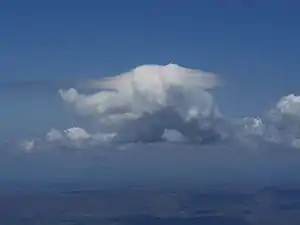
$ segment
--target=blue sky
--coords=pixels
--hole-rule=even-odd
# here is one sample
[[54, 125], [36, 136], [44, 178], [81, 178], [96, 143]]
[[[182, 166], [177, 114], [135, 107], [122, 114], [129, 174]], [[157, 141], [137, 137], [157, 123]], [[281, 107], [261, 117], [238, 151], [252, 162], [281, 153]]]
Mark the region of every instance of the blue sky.
[[63, 106], [57, 94], [57, 89], [67, 83], [89, 78], [113, 75], [123, 72], [142, 64], [166, 64], [171, 61], [186, 67], [202, 69], [220, 74], [226, 85], [217, 93], [217, 98], [222, 111], [229, 115], [260, 115], [282, 96], [293, 92], [299, 94], [299, 82], [300, 34], [300, 4], [295, 1], [222, 1], [169, 1], [165, 0], [141, 1], [32, 1], [2, 1], [0, 11], [0, 25], [1, 29], [0, 42], [0, 102], [3, 108], [0, 113], [2, 128], [17, 135], [18, 131], [34, 132], [55, 123], [59, 127], [73, 122], [73, 117]]

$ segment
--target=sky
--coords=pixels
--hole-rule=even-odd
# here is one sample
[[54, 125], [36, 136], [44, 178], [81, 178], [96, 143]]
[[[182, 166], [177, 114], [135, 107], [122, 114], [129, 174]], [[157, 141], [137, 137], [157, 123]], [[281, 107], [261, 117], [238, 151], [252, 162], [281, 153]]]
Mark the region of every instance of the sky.
[[[257, 1], [237, 0], [169, 1], [165, 0], [139, 1], [98, 1], [94, 0], [82, 1], [71, 1], [3, 0], [0, 9], [0, 105], [0, 137], [4, 144], [6, 140], [26, 138], [22, 145], [25, 150], [30, 150], [36, 146], [36, 140], [46, 139], [50, 142], [63, 140], [76, 145], [78, 140], [91, 140], [91, 144], [113, 139], [117, 130], [119, 142], [164, 140], [172, 141], [198, 140], [199, 131], [204, 142], [214, 140], [224, 133], [232, 137], [241, 139], [249, 144], [248, 135], [255, 135], [264, 140], [272, 140], [288, 146], [299, 146], [300, 126], [299, 68], [300, 48], [300, 2], [289, 0]], [[208, 132], [199, 129], [191, 121], [209, 120], [214, 117], [213, 129]], [[94, 90], [98, 88], [115, 89], [118, 94], [104, 91]], [[264, 119], [270, 110], [275, 113], [275, 117]], [[177, 106], [175, 113], [168, 109]], [[222, 117], [222, 124], [214, 124]], [[163, 128], [172, 128], [164, 132]], [[83, 124], [87, 127], [77, 127]], [[242, 122], [243, 128], [238, 127]], [[82, 91], [83, 86], [87, 92]], [[107, 77], [111, 78], [107, 83]], [[247, 140], [243, 139], [246, 134]]]
[[[1, 2], [0, 17], [1, 34], [0, 39], [0, 59], [1, 103], [6, 106], [0, 113], [4, 121], [13, 119], [19, 124], [25, 123], [22, 118], [26, 115], [28, 121], [39, 120], [40, 123], [46, 123], [50, 118], [40, 118], [49, 105], [61, 108], [54, 94], [50, 93], [55, 87], [71, 81], [90, 78], [115, 75], [144, 64], [165, 64], [172, 62], [190, 68], [195, 68], [220, 74], [225, 84], [220, 90], [217, 96], [220, 107], [229, 115], [260, 115], [269, 106], [275, 103], [279, 97], [292, 93], [299, 93], [298, 84], [300, 79], [297, 75], [299, 70], [300, 39], [299, 14], [300, 4], [295, 1], [240, 1], [236, 0], [172, 2], [168, 1], [74, 1], [70, 2], [52, 1], [27, 1], [15, 0]], [[24, 84], [18, 86], [15, 82], [34, 82], [33, 86]], [[32, 111], [41, 110], [37, 118]], [[60, 121], [52, 114], [53, 120]], [[23, 116], [19, 116], [22, 111]]]
[[[15, 0], [2, 2], [0, 17], [1, 34], [0, 39], [0, 77], [2, 93], [1, 102], [8, 107], [1, 113], [5, 120], [15, 119], [20, 122], [16, 111], [25, 111], [30, 118], [32, 102], [39, 102], [38, 110], [45, 111], [44, 102], [47, 98], [47, 104], [56, 104], [51, 87], [77, 79], [115, 75], [143, 64], [165, 64], [172, 62], [191, 68], [196, 68], [220, 74], [225, 84], [218, 95], [219, 103], [224, 110], [232, 115], [259, 115], [265, 110], [265, 106], [273, 104], [281, 96], [293, 92], [298, 93], [298, 62], [300, 46], [299, 42], [300, 30], [298, 25], [300, 4], [295, 1], [190, 1], [184, 4], [179, 2], [161, 1], [142, 2], [136, 1], [125, 2], [115, 1], [74, 1], [70, 3], [58, 1], [21, 1]], [[20, 87], [12, 83], [32, 81], [36, 84], [34, 88], [24, 85]], [[37, 91], [31, 91], [36, 87]], [[39, 119], [35, 117], [30, 120]]]

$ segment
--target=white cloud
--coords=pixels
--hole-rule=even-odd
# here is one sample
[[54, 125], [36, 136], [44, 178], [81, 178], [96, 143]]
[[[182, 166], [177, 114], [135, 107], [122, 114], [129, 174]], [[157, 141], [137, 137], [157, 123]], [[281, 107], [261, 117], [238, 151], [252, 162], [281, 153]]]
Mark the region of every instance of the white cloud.
[[[78, 114], [95, 119], [98, 130], [91, 132], [79, 127], [73, 127], [60, 131], [52, 128], [46, 135], [46, 140], [50, 143], [58, 143], [68, 146], [77, 147], [92, 146], [112, 142], [186, 142], [190, 141], [203, 144], [208, 144], [221, 141], [245, 143], [256, 143], [260, 142], [282, 144], [295, 148], [299, 148], [300, 132], [300, 97], [293, 94], [282, 97], [267, 114], [263, 119], [258, 117], [230, 118], [222, 115], [212, 95], [211, 90], [220, 86], [220, 80], [217, 75], [199, 70], [185, 68], [172, 63], [167, 65], [144, 65], [113, 77], [97, 79], [88, 82], [88, 87], [95, 93], [84, 93], [74, 88], [59, 91], [62, 100], [72, 106]], [[32, 150], [36, 145], [34, 141], [23, 142], [23, 149]]]
[[199, 70], [185, 68], [174, 64], [169, 64], [164, 66], [158, 65], [146, 65], [140, 66], [128, 72], [113, 77], [90, 81], [89, 86], [97, 91], [92, 94], [84, 94], [73, 88], [66, 90], [59, 90], [60, 95], [64, 101], [72, 105], [79, 114], [87, 116], [91, 115], [96, 116], [100, 125], [112, 126], [117, 134], [115, 140], [124, 141], [157, 141], [162, 139], [162, 135], [165, 129], [176, 129], [180, 132], [189, 133], [187, 126], [194, 126], [189, 121], [207, 118], [213, 119], [222, 117], [214, 100], [209, 90], [216, 88], [220, 85], [220, 81], [217, 75]]
[[75, 141], [88, 139], [92, 136], [83, 129], [79, 127], [74, 127], [64, 130], [64, 133], [70, 140]]
[[82, 128], [78, 127], [73, 127], [71, 128], [70, 128], [63, 130], [63, 132], [60, 131], [52, 128], [46, 135], [46, 140], [49, 142], [56, 142], [65, 140], [74, 141], [80, 141], [84, 140], [89, 139], [92, 137], [87, 131]]
[[131, 142], [136, 141], [148, 142], [159, 141], [179, 141], [188, 140], [200, 143], [207, 143], [228, 139], [245, 142], [256, 140], [275, 143], [283, 143], [290, 146], [297, 146], [297, 141], [300, 137], [300, 97], [293, 94], [282, 97], [274, 107], [268, 113], [266, 121], [259, 118], [250, 117], [230, 119], [221, 114], [210, 90], [220, 86], [220, 80], [217, 75], [199, 70], [189, 69], [173, 64], [163, 65], [146, 65], [140, 66], [128, 72], [113, 77], [90, 81], [88, 86], [96, 91], [92, 94], [84, 94], [75, 89], [61, 90], [59, 92], [63, 100], [74, 106], [78, 113], [82, 115], [92, 115], [97, 117], [99, 122], [111, 126], [115, 132], [114, 137], [108, 140]]
[[63, 130], [62, 132], [56, 129], [50, 129], [50, 130], [46, 135], [46, 141], [49, 143], [55, 144], [59, 144], [61, 146], [77, 148], [86, 148], [91, 147], [95, 145], [111, 142], [116, 137], [116, 133], [100, 133], [100, 132], [93, 134], [88, 133], [85, 129], [78, 127], [74, 127]]
[[300, 96], [297, 96], [293, 94], [291, 94], [281, 98], [276, 105], [276, 110], [283, 115], [287, 115], [294, 116], [298, 118], [300, 118]]
[[268, 113], [266, 122], [268, 126], [268, 131], [267, 129], [266, 135], [273, 137], [272, 141], [278, 143], [282, 143], [292, 147], [299, 148], [300, 130], [300, 97], [293, 94], [291, 94], [282, 97]]
[[257, 118], [251, 117], [245, 117], [240, 121], [242, 125], [243, 130], [243, 134], [246, 135], [255, 135], [262, 136], [265, 132], [266, 127], [264, 123], [261, 118], [255, 117]]
[[212, 96], [206, 91], [220, 85], [220, 81], [216, 75], [198, 70], [187, 69], [174, 64], [170, 64], [165, 66], [155, 65], [148, 65], [140, 66], [128, 72], [113, 77], [96, 80], [90, 82], [91, 87], [100, 89], [100, 91], [90, 95], [78, 93], [77, 89], [61, 90], [59, 92], [63, 100], [73, 105], [79, 113], [86, 115], [91, 114], [95, 114], [102, 118], [113, 118], [113, 116], [124, 119], [139, 118], [145, 113], [152, 113], [167, 107], [175, 107], [182, 116], [186, 118], [191, 116], [197, 116], [209, 113], [212, 107], [214, 106]]
[[34, 140], [25, 140], [21, 142], [20, 146], [22, 149], [23, 150], [28, 153], [32, 152], [34, 149], [36, 145], [36, 141]]
[[60, 141], [64, 138], [61, 132], [58, 130], [52, 128], [46, 135], [46, 140], [50, 142]]

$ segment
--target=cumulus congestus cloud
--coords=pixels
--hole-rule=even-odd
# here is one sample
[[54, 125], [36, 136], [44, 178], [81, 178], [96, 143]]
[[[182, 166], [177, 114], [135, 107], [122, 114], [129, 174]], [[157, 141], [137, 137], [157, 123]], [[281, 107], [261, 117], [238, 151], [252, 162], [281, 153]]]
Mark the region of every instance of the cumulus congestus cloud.
[[159, 142], [194, 143], [203, 145], [218, 143], [223, 141], [227, 143], [249, 144], [264, 143], [282, 144], [291, 147], [300, 147], [300, 97], [292, 94], [281, 98], [273, 108], [266, 110], [266, 114], [261, 118], [248, 117], [242, 118], [232, 118], [221, 113], [211, 91], [221, 85], [220, 77], [215, 74], [195, 69], [190, 69], [174, 64], [166, 65], [143, 65], [124, 73], [112, 77], [108, 77], [87, 81], [88, 94], [75, 88], [63, 89], [58, 90], [62, 100], [73, 108], [78, 115], [85, 117], [91, 117], [97, 125], [99, 130], [91, 132], [82, 127], [67, 128], [62, 131], [53, 129], [48, 132], [45, 139], [47, 143], [64, 145], [83, 148], [108, 143], [128, 143], [139, 142], [146, 143]]
[[218, 76], [198, 70], [187, 69], [174, 64], [170, 64], [165, 66], [153, 65], [148, 65], [140, 66], [128, 72], [113, 77], [90, 81], [88, 86], [100, 90], [93, 94], [87, 95], [79, 92], [73, 88], [66, 90], [60, 90], [59, 92], [63, 100], [74, 105], [79, 114], [87, 115], [95, 114], [102, 118], [111, 120], [139, 118], [146, 113], [152, 113], [167, 108], [176, 108], [177, 112], [185, 119], [199, 116], [201, 114], [208, 114], [214, 105], [212, 97], [208, 90], [218, 87], [220, 83]]
[[59, 90], [60, 95], [65, 102], [72, 105], [79, 114], [85, 116], [96, 116], [100, 124], [112, 126], [117, 134], [114, 140], [120, 142], [152, 142], [165, 140], [165, 134], [168, 129], [176, 130], [188, 139], [196, 141], [201, 140], [200, 133], [206, 130], [210, 130], [214, 128], [213, 121], [222, 117], [210, 91], [220, 85], [220, 80], [217, 75], [199, 70], [185, 68], [174, 64], [169, 64], [164, 66], [156, 65], [148, 65], [140, 66], [128, 72], [113, 77], [90, 81], [89, 86], [97, 91], [92, 94], [84, 94], [73, 88], [65, 90]]

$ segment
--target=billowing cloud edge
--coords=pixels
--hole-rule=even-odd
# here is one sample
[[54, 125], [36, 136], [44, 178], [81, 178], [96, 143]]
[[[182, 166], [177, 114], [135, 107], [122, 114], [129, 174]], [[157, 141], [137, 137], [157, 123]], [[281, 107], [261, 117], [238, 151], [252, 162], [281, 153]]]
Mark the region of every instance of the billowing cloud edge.
[[[209, 145], [219, 143], [226, 143], [243, 145], [252, 147], [264, 143], [275, 144], [295, 148], [300, 148], [300, 97], [293, 94], [282, 97], [272, 108], [268, 110], [263, 118], [246, 117], [242, 118], [231, 118], [221, 113], [211, 91], [221, 86], [221, 82], [218, 75], [194, 69], [185, 68], [175, 64], [166, 65], [143, 65], [114, 77], [104, 78], [88, 81], [86, 86], [95, 93], [84, 93], [74, 88], [57, 90], [61, 99], [76, 111], [80, 116], [93, 118], [99, 127], [98, 131], [91, 133], [82, 127], [75, 127], [67, 128], [61, 131], [53, 128], [47, 132], [44, 139], [39, 141], [40, 145], [46, 143], [51, 146], [64, 146], [83, 149], [93, 146], [99, 146], [109, 143], [152, 143], [156, 142], [191, 143], [199, 145]], [[20, 145], [26, 152], [30, 152], [37, 147], [37, 140], [25, 140]]]

